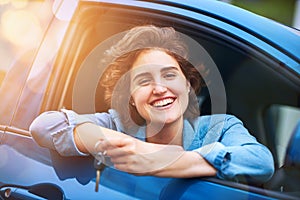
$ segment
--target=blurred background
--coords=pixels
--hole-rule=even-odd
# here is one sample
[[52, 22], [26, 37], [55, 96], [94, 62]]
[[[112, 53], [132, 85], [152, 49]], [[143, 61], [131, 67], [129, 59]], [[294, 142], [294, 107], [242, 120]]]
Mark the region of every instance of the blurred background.
[[[79, 0], [66, 0], [68, 1], [60, 0], [0, 0], [0, 88], [3, 80], [10, 68], [15, 62], [23, 57], [29, 52], [35, 49], [38, 49], [40, 44], [49, 25], [53, 26], [55, 31], [51, 32], [51, 44], [53, 48], [57, 48], [61, 42], [72, 12], [73, 12]], [[64, 2], [68, 3], [67, 7]]]
[[230, 3], [237, 6], [263, 16], [274, 20], [289, 26], [294, 27], [300, 29], [300, 0], [222, 0], [223, 2]]

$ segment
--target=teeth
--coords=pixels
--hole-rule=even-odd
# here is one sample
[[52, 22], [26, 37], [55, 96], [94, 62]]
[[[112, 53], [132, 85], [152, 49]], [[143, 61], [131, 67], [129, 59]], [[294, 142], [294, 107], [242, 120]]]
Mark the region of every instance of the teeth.
[[153, 105], [153, 106], [158, 107], [166, 106], [167, 105], [174, 102], [174, 99], [170, 98], [166, 99], [165, 99], [158, 101], [154, 102]]

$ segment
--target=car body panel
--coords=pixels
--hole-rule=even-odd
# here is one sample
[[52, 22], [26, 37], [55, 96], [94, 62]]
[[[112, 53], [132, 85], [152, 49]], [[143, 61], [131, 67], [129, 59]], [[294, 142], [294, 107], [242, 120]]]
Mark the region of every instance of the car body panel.
[[105, 199], [168, 199], [172, 198], [193, 199], [205, 199], [207, 198], [218, 199], [222, 196], [238, 199], [276, 199], [258, 194], [249, 192], [246, 190], [237, 189], [207, 181], [199, 179], [176, 179], [152, 177], [140, 176], [136, 176], [128, 174], [108, 168], [102, 172], [101, 181], [99, 188], [99, 192], [94, 192], [95, 184], [94, 180], [84, 184], [74, 178], [60, 178], [56, 175], [60, 173], [54, 170], [53, 167], [27, 157], [17, 151], [9, 146], [5, 145], [1, 145], [0, 152], [2, 156], [1, 167], [0, 166], [1, 172], [0, 176], [1, 182], [26, 186], [39, 183], [52, 183], [57, 185], [62, 188], [66, 199], [96, 199], [100, 198]]

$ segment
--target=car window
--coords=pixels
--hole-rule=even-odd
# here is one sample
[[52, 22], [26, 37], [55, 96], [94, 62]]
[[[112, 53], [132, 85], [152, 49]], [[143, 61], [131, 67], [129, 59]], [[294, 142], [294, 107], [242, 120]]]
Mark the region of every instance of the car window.
[[[277, 99], [280, 92], [273, 90], [274, 85], [278, 85], [280, 90], [293, 92], [290, 86], [289, 77], [281, 78], [283, 72], [275, 70], [279, 67], [278, 61], [272, 57], [268, 57], [265, 53], [238, 39], [233, 35], [218, 30], [217, 27], [211, 29], [203, 25], [195, 24], [191, 25], [192, 22], [187, 22], [179, 18], [171, 18], [158, 12], [134, 10], [124, 7], [112, 7], [97, 3], [91, 4], [82, 2], [80, 6], [85, 9], [78, 9], [70, 25], [68, 34], [60, 51], [69, 53], [57, 58], [54, 64], [54, 69], [56, 76], [54, 81], [48, 90], [49, 98], [47, 98], [42, 106], [41, 110], [58, 109], [62, 108], [73, 109], [80, 113], [90, 113], [96, 111], [105, 111], [108, 109], [104, 104], [102, 97], [101, 88], [97, 85], [101, 74], [101, 68], [96, 74], [92, 71], [84, 71], [86, 65], [96, 67], [102, 60], [96, 55], [103, 52], [105, 48], [99, 50], [98, 45], [103, 43], [108, 38], [116, 34], [127, 30], [133, 26], [141, 24], [150, 23], [161, 25], [167, 25], [171, 24], [179, 31], [191, 37], [197, 41], [202, 45], [212, 58], [221, 74], [226, 88], [227, 98], [227, 112], [236, 115], [241, 118], [252, 133], [257, 137], [259, 141], [265, 144], [269, 142], [266, 136], [266, 131], [257, 120], [261, 120], [262, 116], [257, 114], [262, 111], [254, 110], [260, 108], [262, 109], [266, 102], [270, 102]], [[210, 114], [211, 110], [211, 105], [210, 98], [204, 98], [203, 103], [202, 114]], [[268, 99], [268, 93], [277, 97], [273, 99]], [[82, 88], [78, 90], [75, 84], [79, 82]], [[260, 84], [265, 84], [268, 89], [262, 88]], [[196, 57], [198, 52], [192, 52], [192, 56]], [[88, 73], [88, 75], [82, 77], [82, 73]], [[288, 96], [284, 98], [291, 98], [292, 100], [293, 96]], [[207, 97], [204, 90], [203, 95]], [[254, 76], [257, 81], [253, 81]]]
[[[67, 41], [61, 49], [68, 49], [68, 55], [65, 55], [64, 60], [57, 60], [55, 66], [61, 73], [69, 75], [57, 78], [58, 82], [56, 86], [52, 88], [54, 96], [48, 99], [49, 105], [43, 109], [58, 109], [63, 108], [72, 109], [80, 113], [89, 113], [107, 111], [108, 107], [104, 104], [103, 95], [103, 89], [98, 84], [104, 69], [99, 68], [101, 61], [101, 55], [111, 44], [102, 45], [107, 39], [136, 25], [143, 24], [147, 22], [159, 25], [167, 25], [172, 24], [176, 29], [192, 38], [202, 45], [208, 53], [218, 68], [225, 86], [227, 98], [226, 112], [238, 116], [253, 135], [262, 143], [268, 146], [274, 155], [277, 164], [283, 155], [277, 156], [278, 148], [273, 136], [269, 135], [273, 132], [266, 126], [264, 126], [264, 114], [269, 106], [281, 102], [285, 102], [284, 106], [296, 106], [297, 82], [290, 82], [291, 74], [287, 71], [276, 70], [281, 65], [276, 58], [269, 56], [264, 52], [248, 44], [248, 41], [244, 41], [237, 39], [235, 35], [218, 31], [217, 27], [210, 29], [204, 25], [188, 23], [180, 18], [172, 19], [158, 12], [151, 12], [128, 9], [124, 7], [119, 7], [113, 8], [100, 6], [97, 4], [92, 5], [81, 3], [85, 9], [75, 14], [77, 17], [73, 19], [70, 29], [75, 31], [69, 33]], [[204, 89], [200, 95], [201, 103], [201, 115], [211, 114], [212, 110], [211, 98], [217, 98], [220, 103], [222, 97], [217, 94], [214, 96]], [[193, 57], [199, 56], [199, 52], [191, 52]], [[225, 111], [217, 108], [215, 112], [221, 113]], [[277, 132], [280, 127], [273, 127]], [[282, 93], [290, 94], [282, 97]], [[88, 22], [93, 20], [93, 24]], [[297, 76], [292, 78], [297, 80]]]

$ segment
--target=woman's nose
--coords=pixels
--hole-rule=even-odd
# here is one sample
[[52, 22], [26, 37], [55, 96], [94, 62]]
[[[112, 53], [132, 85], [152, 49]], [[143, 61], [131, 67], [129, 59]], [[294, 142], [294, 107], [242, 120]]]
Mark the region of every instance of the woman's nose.
[[152, 90], [153, 94], [161, 94], [166, 92], [167, 91], [167, 87], [164, 85], [160, 83], [153, 83], [153, 92]]

